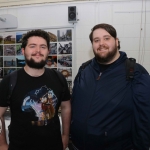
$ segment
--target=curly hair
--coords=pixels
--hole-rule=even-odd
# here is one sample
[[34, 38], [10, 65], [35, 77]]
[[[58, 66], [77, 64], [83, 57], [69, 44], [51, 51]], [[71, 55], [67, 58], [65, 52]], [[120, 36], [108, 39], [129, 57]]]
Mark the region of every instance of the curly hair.
[[[97, 29], [101, 28], [107, 31], [110, 35], [116, 39], [117, 38], [117, 34], [116, 30], [113, 26], [108, 24], [102, 23], [103, 24], [98, 24], [93, 27], [91, 32], [89, 36], [91, 43], [93, 42], [93, 32]], [[118, 39], [118, 49], [120, 49], [120, 42]]]
[[34, 36], [41, 37], [46, 40], [47, 46], [49, 50], [50, 44], [50, 38], [49, 34], [45, 31], [40, 29], [35, 29], [37, 30], [32, 30], [27, 32], [23, 37], [22, 39], [22, 43], [21, 48], [25, 48], [27, 46], [28, 40], [29, 38]]

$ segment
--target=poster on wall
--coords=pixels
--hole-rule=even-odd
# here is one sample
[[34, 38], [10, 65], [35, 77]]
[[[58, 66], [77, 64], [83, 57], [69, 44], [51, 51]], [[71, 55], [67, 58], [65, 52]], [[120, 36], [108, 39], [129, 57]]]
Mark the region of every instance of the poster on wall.
[[[66, 28], [60, 29], [62, 28], [57, 28], [55, 29], [43, 29], [49, 34], [50, 38], [50, 50], [45, 66], [47, 68], [52, 68], [57, 70], [62, 73], [65, 78], [66, 78], [71, 95], [72, 93], [72, 64], [73, 46], [72, 48], [73, 40], [73, 29], [71, 28]], [[20, 30], [13, 30], [15, 31], [10, 31], [0, 32], [0, 80], [5, 76], [16, 70], [25, 66], [25, 59], [22, 53], [21, 46], [22, 39], [23, 37], [29, 30], [24, 30], [18, 31]]]

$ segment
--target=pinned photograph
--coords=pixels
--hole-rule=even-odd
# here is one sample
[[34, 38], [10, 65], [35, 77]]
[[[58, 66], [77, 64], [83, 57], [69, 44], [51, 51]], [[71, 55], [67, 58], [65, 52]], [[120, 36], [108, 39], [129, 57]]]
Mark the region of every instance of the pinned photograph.
[[58, 30], [57, 32], [58, 40], [59, 42], [66, 41], [71, 41], [72, 39], [72, 30]]
[[17, 32], [16, 35], [16, 43], [22, 43], [22, 40], [23, 36], [27, 33], [25, 32]]
[[49, 55], [56, 55], [57, 53], [57, 43], [50, 43], [50, 51]]
[[26, 63], [25, 60], [24, 56], [23, 55], [21, 56], [16, 56], [16, 63], [17, 65], [15, 66], [20, 67], [24, 67]]
[[52, 68], [55, 67], [53, 68], [57, 67], [57, 56], [48, 56], [45, 67], [48, 68]]
[[4, 37], [3, 35], [4, 39], [4, 44], [15, 44], [16, 42], [16, 33], [14, 32], [8, 32], [4, 33]]
[[72, 44], [70, 41], [69, 43], [65, 42], [66, 43], [59, 43], [58, 50], [58, 54], [72, 54]]
[[64, 77], [65, 77], [67, 81], [71, 81], [72, 79], [72, 68], [58, 68], [58, 71], [61, 72]]
[[58, 67], [72, 67], [72, 55], [60, 55], [62, 56], [58, 56]]
[[4, 57], [4, 67], [15, 67], [16, 65], [16, 57]]
[[49, 34], [50, 38], [50, 42], [57, 42], [57, 31], [55, 30], [47, 30], [46, 32]]
[[4, 56], [15, 56], [15, 49], [16, 49], [15, 45], [4, 45]]
[[16, 55], [23, 55], [22, 52], [21, 48], [21, 44], [17, 45], [16, 46]]

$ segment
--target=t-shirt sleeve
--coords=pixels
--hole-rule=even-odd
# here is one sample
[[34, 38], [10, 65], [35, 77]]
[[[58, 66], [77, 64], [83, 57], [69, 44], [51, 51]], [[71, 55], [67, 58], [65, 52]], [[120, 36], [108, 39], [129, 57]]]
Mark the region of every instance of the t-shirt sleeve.
[[8, 105], [7, 98], [9, 91], [9, 76], [5, 76], [7, 77], [4, 77], [0, 83], [0, 107], [7, 107]]

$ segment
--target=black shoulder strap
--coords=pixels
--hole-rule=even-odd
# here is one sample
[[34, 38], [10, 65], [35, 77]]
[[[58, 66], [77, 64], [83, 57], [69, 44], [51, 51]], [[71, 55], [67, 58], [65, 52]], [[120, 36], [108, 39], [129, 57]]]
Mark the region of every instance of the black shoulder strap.
[[89, 60], [85, 62], [81, 65], [81, 69], [84, 70], [87, 65], [88, 67], [88, 63], [89, 65], [92, 61], [92, 59]]
[[9, 83], [9, 92], [7, 98], [8, 105], [9, 103], [10, 105], [10, 100], [12, 93], [17, 81], [17, 71], [18, 70], [14, 71], [13, 72], [9, 74], [10, 78]]
[[77, 74], [75, 78], [76, 81], [77, 79], [80, 75], [81, 73], [86, 67], [87, 66], [92, 62], [92, 59], [89, 60], [85, 62], [81, 65]]
[[134, 78], [134, 73], [136, 61], [136, 59], [132, 58], [127, 58], [126, 61], [126, 80], [129, 80]]

